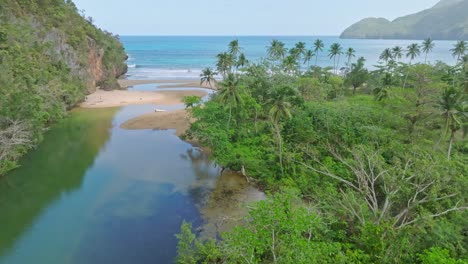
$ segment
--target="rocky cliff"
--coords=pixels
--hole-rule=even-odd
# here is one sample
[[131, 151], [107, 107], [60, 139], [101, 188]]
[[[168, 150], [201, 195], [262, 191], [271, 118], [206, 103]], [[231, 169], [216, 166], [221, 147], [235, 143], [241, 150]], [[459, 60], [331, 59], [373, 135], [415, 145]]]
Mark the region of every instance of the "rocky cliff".
[[0, 175], [13, 168], [17, 165], [16, 161], [39, 141], [44, 130], [52, 123], [66, 115], [66, 111], [82, 101], [86, 95], [99, 86], [104, 89], [114, 89], [119, 87], [116, 79], [127, 71], [126, 54], [117, 36], [99, 29], [93, 25], [92, 19], [79, 12], [73, 2], [69, 0], [0, 0], [0, 151]]

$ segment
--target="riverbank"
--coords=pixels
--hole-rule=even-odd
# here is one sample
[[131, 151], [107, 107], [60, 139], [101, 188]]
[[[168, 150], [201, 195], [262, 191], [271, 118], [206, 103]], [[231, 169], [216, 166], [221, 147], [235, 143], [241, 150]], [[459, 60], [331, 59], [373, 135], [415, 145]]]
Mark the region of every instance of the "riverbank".
[[190, 125], [188, 113], [183, 109], [179, 110], [164, 112], [157, 112], [145, 114], [127, 121], [121, 125], [121, 128], [130, 130], [151, 129], [161, 130], [174, 129], [176, 130], [176, 135], [179, 136], [183, 135]]

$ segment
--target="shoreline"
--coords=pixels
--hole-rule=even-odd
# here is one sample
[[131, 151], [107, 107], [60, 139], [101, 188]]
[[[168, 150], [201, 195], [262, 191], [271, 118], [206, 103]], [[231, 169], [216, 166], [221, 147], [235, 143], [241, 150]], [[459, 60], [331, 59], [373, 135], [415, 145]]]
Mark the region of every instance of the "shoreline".
[[[208, 92], [199, 90], [170, 90], [170, 88], [196, 88], [213, 89], [205, 84], [201, 85], [200, 83], [194, 80], [119, 80], [119, 84], [124, 88], [123, 90], [118, 90], [106, 91], [99, 89], [92, 93], [86, 96], [85, 101], [80, 104], [79, 107], [84, 108], [100, 108], [117, 107], [129, 105], [154, 104], [162, 106], [170, 106], [184, 103], [182, 99], [186, 96], [196, 96], [203, 97], [209, 94]], [[125, 89], [130, 87], [144, 84], [165, 84], [157, 87], [160, 89], [168, 89], [163, 91], [129, 91]]]
[[148, 84], [164, 84], [157, 87], [161, 89], [170, 88], [203, 88], [207, 89], [216, 90], [216, 86], [213, 82], [211, 86], [206, 83], [200, 83], [200, 80], [192, 79], [181, 79], [179, 80], [175, 79], [171, 79], [163, 80], [165, 79], [142, 80], [137, 80], [119, 79], [118, 82], [120, 86], [124, 89], [137, 85]]
[[[157, 106], [170, 106], [182, 104], [184, 96], [195, 96], [204, 97], [209, 94], [208, 91], [183, 89], [184, 88], [198, 88], [211, 89], [205, 84], [202, 85], [195, 80], [118, 80], [119, 84], [126, 90], [118, 90], [106, 91], [98, 89], [93, 93], [87, 96], [85, 101], [78, 107], [84, 109], [109, 108], [120, 107], [130, 105], [155, 104], [155, 111]], [[177, 110], [158, 112], [149, 112], [127, 120], [120, 125], [121, 129], [132, 130], [142, 130], [146, 129], [165, 130], [174, 129], [177, 136], [182, 136], [190, 126], [190, 118], [186, 109], [177, 109]], [[125, 89], [133, 86], [145, 84], [154, 84], [159, 89], [165, 89], [154, 91], [130, 91]], [[157, 84], [164, 84], [158, 86]]]

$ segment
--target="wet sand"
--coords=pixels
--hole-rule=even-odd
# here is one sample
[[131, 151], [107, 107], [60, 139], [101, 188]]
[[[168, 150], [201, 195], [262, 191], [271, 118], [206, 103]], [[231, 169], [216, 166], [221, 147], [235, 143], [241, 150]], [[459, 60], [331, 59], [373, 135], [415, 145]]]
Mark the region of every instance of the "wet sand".
[[176, 129], [176, 135], [180, 136], [184, 134], [189, 127], [189, 118], [185, 110], [175, 110], [177, 111], [159, 112], [155, 112], [146, 114], [129, 120], [122, 124], [120, 128], [132, 130], [145, 129], [154, 129], [159, 130]]

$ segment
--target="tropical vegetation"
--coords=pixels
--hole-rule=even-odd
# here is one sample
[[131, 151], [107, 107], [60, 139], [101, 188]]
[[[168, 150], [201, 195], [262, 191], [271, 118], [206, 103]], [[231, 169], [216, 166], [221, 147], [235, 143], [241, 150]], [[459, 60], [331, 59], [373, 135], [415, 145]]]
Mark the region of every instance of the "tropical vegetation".
[[[433, 42], [427, 39], [423, 45], [413, 44], [406, 49], [395, 47], [384, 50], [375, 70], [365, 69], [365, 57], [353, 61], [355, 49], [344, 49], [337, 42], [328, 47], [332, 68], [310, 66], [311, 55], [316, 56], [325, 48], [321, 40], [312, 43], [310, 50], [302, 42], [289, 49], [281, 41], [273, 40], [267, 50], [267, 59], [240, 67], [239, 72], [232, 71], [236, 64], [235, 57], [226, 65], [224, 56], [218, 56], [218, 64], [223, 66], [225, 78], [219, 82], [220, 91], [204, 104], [190, 105], [189, 111], [194, 121], [186, 136], [211, 149], [213, 159], [224, 168], [244, 172], [248, 180], [269, 193], [269, 199], [252, 205], [243, 225], [223, 234], [216, 240], [202, 240], [193, 233], [191, 223], [183, 223], [179, 236], [177, 263], [467, 263], [468, 255], [467, 225], [468, 143], [465, 137], [467, 130], [468, 53], [462, 41], [451, 50], [458, 62], [455, 66], [442, 63], [414, 63], [419, 56], [429, 57], [433, 47]], [[338, 60], [343, 51], [347, 58], [346, 67], [341, 69]], [[412, 63], [401, 62], [404, 54]]]
[[112, 89], [118, 87], [116, 77], [126, 72], [126, 55], [117, 37], [94, 26], [91, 18], [78, 10], [72, 1], [52, 0], [41, 1], [19, 0], [2, 0], [0, 10], [0, 155], [0, 176], [17, 166], [18, 159], [39, 142], [50, 124], [65, 116], [68, 110], [83, 100], [86, 94], [95, 89], [96, 85], [104, 89]]

